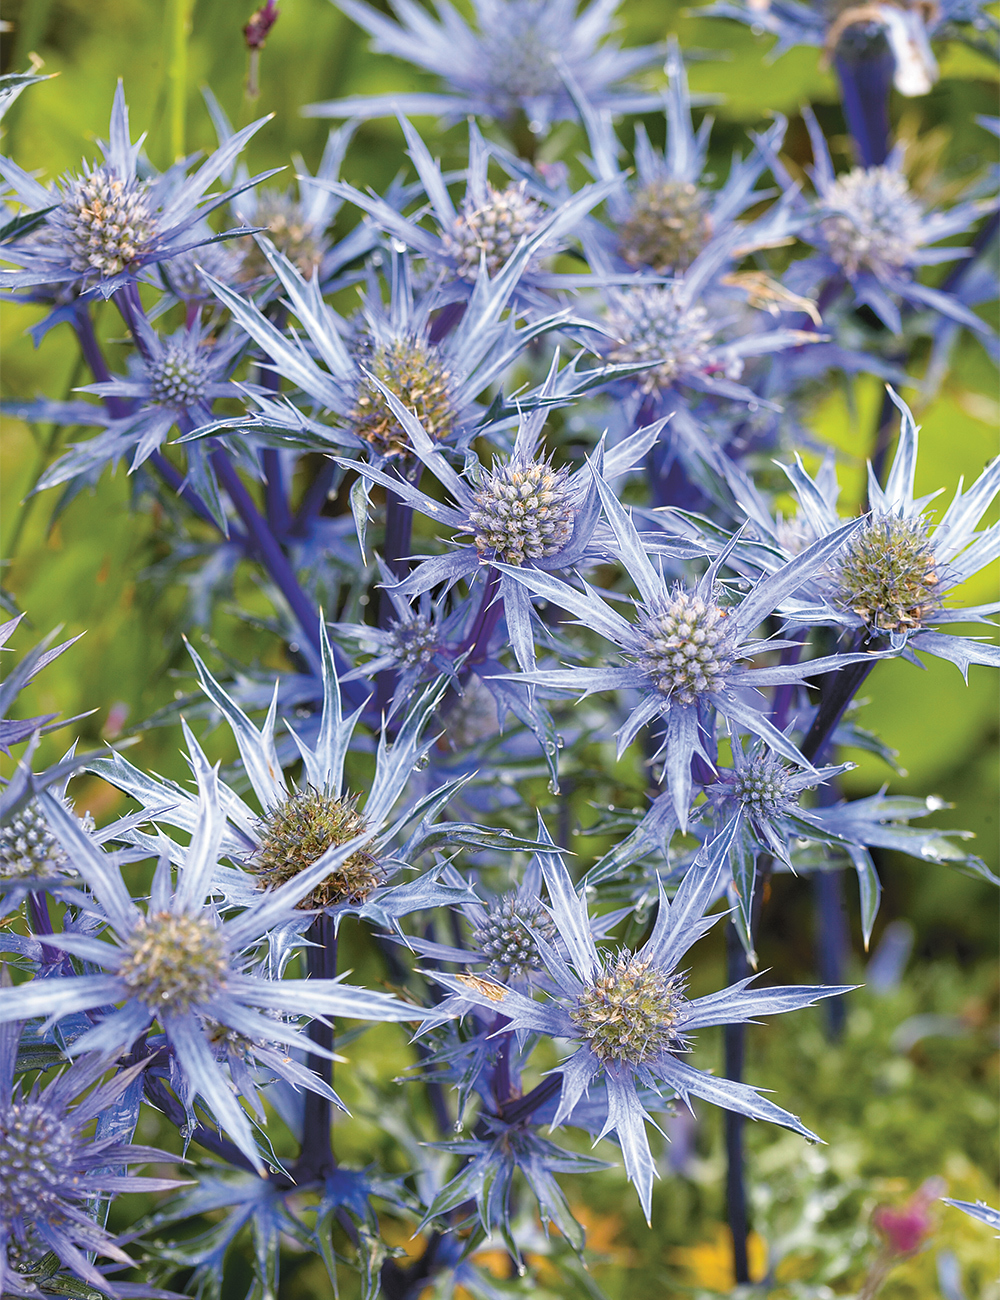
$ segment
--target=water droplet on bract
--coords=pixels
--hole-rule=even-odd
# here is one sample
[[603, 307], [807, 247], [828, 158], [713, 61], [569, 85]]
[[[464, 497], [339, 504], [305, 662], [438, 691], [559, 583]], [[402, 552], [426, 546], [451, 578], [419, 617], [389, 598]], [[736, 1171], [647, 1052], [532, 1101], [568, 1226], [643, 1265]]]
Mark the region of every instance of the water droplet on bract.
[[755, 36], [759, 36], [763, 35], [765, 30], [762, 24], [755, 23], [751, 25], [751, 31]]
[[563, 749], [565, 745], [565, 741], [563, 736], [560, 734], [556, 734], [556, 745], [558, 749]]
[[425, 754], [419, 757], [414, 765], [414, 770], [421, 771], [426, 770], [430, 763], [429, 755]]
[[544, 124], [539, 120], [535, 119], [528, 122], [528, 128], [531, 133], [537, 135], [542, 133], [544, 129]]
[[558, 781], [553, 778], [548, 782], [548, 790], [551, 795], [560, 795], [560, 787]]
[[523, 1277], [527, 1274], [527, 1269], [525, 1264], [522, 1263], [517, 1266], [517, 1273], [519, 1277]]
[[299, 646], [297, 642], [291, 641], [288, 647], [291, 653], [297, 653], [299, 649]]
[[758, 403], [752, 400], [747, 403], [749, 412], [753, 413], [758, 410]]
[[460, 1119], [455, 1121], [453, 1127], [454, 1133], [460, 1133], [463, 1131], [464, 1127], [463, 1121]]

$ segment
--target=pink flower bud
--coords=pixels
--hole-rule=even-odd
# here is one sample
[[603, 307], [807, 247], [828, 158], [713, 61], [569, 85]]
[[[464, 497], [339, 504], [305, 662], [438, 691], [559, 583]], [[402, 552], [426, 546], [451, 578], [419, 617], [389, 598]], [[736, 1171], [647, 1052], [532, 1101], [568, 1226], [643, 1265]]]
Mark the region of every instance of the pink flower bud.
[[932, 1206], [943, 1194], [946, 1189], [945, 1181], [937, 1176], [925, 1181], [903, 1207], [878, 1206], [872, 1216], [874, 1225], [885, 1239], [893, 1254], [903, 1256], [911, 1254], [921, 1246], [934, 1227], [934, 1220], [930, 1212]]

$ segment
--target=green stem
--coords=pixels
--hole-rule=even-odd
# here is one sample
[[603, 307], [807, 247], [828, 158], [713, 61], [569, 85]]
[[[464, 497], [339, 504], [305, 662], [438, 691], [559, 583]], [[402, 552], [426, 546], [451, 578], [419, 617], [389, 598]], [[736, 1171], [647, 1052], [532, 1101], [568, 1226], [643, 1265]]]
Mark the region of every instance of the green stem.
[[170, 56], [168, 68], [170, 147], [171, 157], [175, 161], [185, 156], [185, 123], [188, 67], [187, 52], [188, 41], [191, 33], [194, 0], [170, 0], [168, 12]]

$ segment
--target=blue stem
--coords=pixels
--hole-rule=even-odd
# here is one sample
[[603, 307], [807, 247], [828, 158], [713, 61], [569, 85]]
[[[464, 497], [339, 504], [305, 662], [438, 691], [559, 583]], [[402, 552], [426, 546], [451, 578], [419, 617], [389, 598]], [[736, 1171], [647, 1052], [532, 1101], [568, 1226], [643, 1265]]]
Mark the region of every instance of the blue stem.
[[841, 88], [842, 106], [849, 131], [856, 144], [860, 163], [867, 168], [885, 163], [890, 149], [889, 99], [895, 65], [894, 58], [882, 34], [873, 39], [860, 34], [854, 41], [848, 33], [840, 43], [834, 62]]

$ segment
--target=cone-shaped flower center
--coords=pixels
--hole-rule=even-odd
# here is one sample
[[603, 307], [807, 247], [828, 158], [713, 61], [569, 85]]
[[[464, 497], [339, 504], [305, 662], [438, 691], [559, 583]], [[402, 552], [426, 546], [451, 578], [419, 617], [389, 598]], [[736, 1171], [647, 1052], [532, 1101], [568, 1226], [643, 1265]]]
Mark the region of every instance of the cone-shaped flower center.
[[487, 201], [478, 208], [467, 198], [451, 230], [444, 237], [445, 249], [456, 260], [458, 276], [470, 282], [476, 279], [480, 269], [481, 257], [485, 255], [488, 275], [492, 278], [513, 253], [521, 239], [532, 234], [542, 220], [543, 210], [540, 204], [525, 193], [526, 186], [524, 181], [500, 191], [488, 184]]
[[[415, 339], [400, 339], [375, 347], [371, 355], [360, 357], [364, 367], [389, 387], [407, 409], [413, 411], [428, 436], [437, 442], [447, 439], [455, 427], [456, 417], [450, 394], [451, 376], [434, 347]], [[412, 456], [408, 437], [398, 423], [382, 393], [363, 380], [359, 385], [351, 417], [355, 434], [370, 443], [381, 456]]]
[[[555, 59], [566, 52], [560, 45], [559, 38], [565, 40], [566, 32], [552, 20], [553, 6], [546, 0], [517, 0], [500, 6], [482, 6], [480, 19], [482, 34], [479, 49], [488, 62], [479, 72], [496, 101], [512, 112], [517, 108], [520, 100], [563, 93], [564, 87]], [[563, 9], [561, 5], [555, 12], [556, 17]]]
[[95, 271], [103, 278], [110, 278], [123, 272], [154, 246], [158, 231], [145, 184], [134, 179], [124, 180], [108, 167], [98, 167], [87, 175], [72, 179], [62, 203], [48, 221], [64, 236], [72, 270], [82, 273]]
[[474, 497], [477, 507], [470, 512], [470, 520], [475, 530], [475, 543], [480, 554], [495, 557], [511, 565], [521, 565], [527, 560], [536, 560], [554, 555], [564, 548], [572, 536], [575, 512], [569, 498], [565, 473], [543, 462], [533, 462], [526, 464], [508, 463], [485, 475]]
[[924, 521], [903, 519], [893, 514], [885, 514], [872, 519], [853, 535], [841, 552], [836, 577], [836, 600], [841, 606], [852, 610], [872, 629], [881, 632], [903, 632], [919, 626], [939, 607], [941, 595], [935, 556]]
[[390, 624], [387, 634], [390, 642], [391, 650], [399, 664], [404, 667], [408, 667], [429, 662], [434, 654], [439, 642], [438, 629], [423, 615], [417, 615], [409, 619], [396, 621]]
[[28, 1099], [15, 1101], [0, 1109], [0, 1221], [7, 1223], [19, 1217], [26, 1222], [51, 1220], [54, 1204], [70, 1189], [78, 1150], [78, 1143], [73, 1125], [38, 1101]]
[[488, 905], [486, 921], [475, 931], [474, 944], [490, 962], [490, 974], [499, 979], [516, 979], [528, 972], [541, 969], [542, 962], [535, 939], [526, 927], [530, 927], [550, 943], [555, 940], [555, 927], [543, 907], [539, 903], [521, 902], [514, 893]]
[[748, 815], [764, 818], [771, 817], [781, 812], [795, 802], [794, 795], [788, 792], [790, 770], [774, 754], [761, 754], [733, 772], [732, 781], [735, 796], [743, 805]]
[[184, 410], [203, 400], [211, 377], [212, 363], [207, 349], [199, 345], [196, 337], [166, 340], [162, 356], [144, 362], [152, 398], [156, 403], [179, 410]]
[[680, 1043], [676, 1027], [684, 1002], [676, 981], [633, 955], [623, 954], [578, 996], [577, 1006], [568, 1014], [601, 1062], [624, 1062], [635, 1065], [648, 1061]]
[[8, 822], [0, 828], [0, 879], [15, 879], [57, 876], [69, 868], [69, 860], [57, 839], [49, 829], [36, 801], [32, 800]]
[[660, 692], [682, 704], [692, 704], [703, 694], [720, 688], [735, 658], [732, 632], [726, 611], [696, 594], [677, 588], [662, 609], [647, 609], [641, 616], [636, 626], [639, 649], [636, 662]]
[[[259, 846], [251, 862], [252, 869], [259, 875], [262, 889], [277, 887], [296, 876], [319, 859], [329, 848], [346, 844], [367, 829], [368, 824], [356, 807], [356, 799], [340, 799], [309, 786], [304, 790], [295, 792], [283, 803], [268, 813], [258, 826]], [[362, 848], [354, 853], [297, 905], [302, 909], [322, 908], [344, 903], [361, 903], [382, 881], [383, 875], [377, 859]]]
[[705, 193], [691, 183], [669, 179], [650, 181], [638, 189], [633, 200], [632, 212], [620, 229], [620, 247], [623, 258], [634, 267], [646, 266], [660, 272], [688, 268], [712, 237], [712, 222]]
[[126, 945], [127, 954], [119, 969], [119, 974], [132, 994], [152, 1010], [182, 1014], [207, 1002], [224, 982], [230, 965], [223, 936], [209, 914], [194, 915], [185, 913], [155, 912], [139, 920]]
[[[265, 227], [267, 236], [279, 251], [307, 278], [312, 275], [322, 260], [324, 249], [322, 234], [305, 216], [300, 204], [290, 196], [280, 192], [264, 190], [258, 193], [256, 207], [249, 225]], [[270, 265], [253, 237], [247, 239], [239, 279], [247, 281], [273, 274]]]
[[877, 275], [889, 274], [910, 263], [920, 243], [921, 208], [910, 192], [906, 179], [897, 172], [882, 165], [870, 168], [857, 167], [836, 180], [824, 202], [824, 206], [834, 211], [820, 222], [832, 259], [849, 274], [867, 270]]
[[683, 373], [705, 369], [711, 361], [711, 343], [714, 332], [707, 324], [708, 314], [702, 306], [690, 306], [679, 284], [633, 289], [617, 295], [607, 315], [607, 324], [620, 340], [609, 353], [609, 359], [617, 363], [658, 363], [638, 378], [643, 390], [649, 392], [667, 386]]

